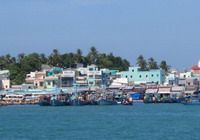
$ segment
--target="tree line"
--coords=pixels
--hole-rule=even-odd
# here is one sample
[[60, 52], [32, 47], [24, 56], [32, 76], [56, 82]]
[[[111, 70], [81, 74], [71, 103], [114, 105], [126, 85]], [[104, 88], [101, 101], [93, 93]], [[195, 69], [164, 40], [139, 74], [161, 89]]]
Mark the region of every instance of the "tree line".
[[46, 56], [44, 53], [40, 54], [36, 53], [26, 54], [22, 53], [15, 57], [13, 57], [9, 54], [2, 56], [0, 56], [0, 70], [7, 69], [11, 72], [10, 73], [11, 84], [15, 85], [16, 84], [20, 84], [24, 83], [27, 74], [33, 71], [40, 71], [43, 64], [46, 64], [53, 67], [70, 68], [75, 68], [76, 64], [80, 63], [84, 65], [85, 66], [92, 64], [96, 64], [99, 68], [106, 68], [120, 70], [120, 71], [127, 70], [130, 65], [129, 61], [118, 56], [115, 56], [111, 53], [107, 54], [98, 52], [98, 51], [95, 47], [91, 47], [90, 50], [87, 55], [83, 55], [82, 50], [78, 48], [76, 52], [65, 53], [61, 53], [56, 49], [55, 48], [49, 56]]
[[[10, 73], [11, 84], [15, 85], [24, 83], [27, 74], [33, 71], [40, 71], [43, 64], [46, 64], [53, 67], [71, 68], [75, 68], [76, 64], [80, 63], [84, 65], [86, 67], [87, 65], [94, 64], [98, 66], [100, 68], [104, 68], [115, 69], [120, 71], [124, 71], [127, 70], [130, 65], [129, 61], [118, 56], [115, 56], [111, 53], [107, 54], [98, 52], [98, 51], [95, 47], [91, 47], [89, 52], [87, 53], [89, 54], [83, 55], [81, 48], [76, 50], [78, 51], [74, 52], [66, 53], [61, 53], [56, 49], [55, 48], [49, 56], [46, 56], [44, 53], [40, 54], [36, 53], [26, 54], [22, 53], [15, 57], [12, 57], [12, 56], [8, 54], [3, 56], [0, 56], [0, 69], [7, 69], [11, 72]], [[166, 71], [170, 70], [168, 65], [167, 65], [166, 61], [162, 61], [160, 65], [158, 66], [156, 61], [152, 58], [150, 58], [147, 62], [141, 54], [137, 59], [137, 65], [141, 67], [141, 70], [144, 70], [161, 68]]]
[[142, 70], [158, 69], [162, 69], [167, 73], [169, 71], [170, 67], [165, 60], [162, 60], [158, 66], [158, 64], [153, 57], [151, 57], [147, 60], [142, 56], [144, 55], [140, 55], [137, 59], [137, 64], [140, 68]]

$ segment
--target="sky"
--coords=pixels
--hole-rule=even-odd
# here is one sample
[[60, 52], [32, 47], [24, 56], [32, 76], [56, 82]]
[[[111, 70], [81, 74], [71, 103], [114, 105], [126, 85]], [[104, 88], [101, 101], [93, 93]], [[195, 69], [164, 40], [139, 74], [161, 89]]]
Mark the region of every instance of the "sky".
[[86, 54], [89, 50], [91, 46], [95, 46], [99, 52], [112, 53], [115, 55], [128, 59], [132, 65], [135, 65], [137, 57], [141, 54], [146, 58], [153, 57], [158, 61], [165, 60], [173, 67], [180, 69], [190, 68], [192, 65], [197, 63], [200, 58], [200, 0], [0, 0], [0, 55], [10, 54], [15, 56], [20, 53], [29, 53], [34, 52], [50, 54], [54, 48], [58, 49], [61, 53], [74, 51], [79, 48]]

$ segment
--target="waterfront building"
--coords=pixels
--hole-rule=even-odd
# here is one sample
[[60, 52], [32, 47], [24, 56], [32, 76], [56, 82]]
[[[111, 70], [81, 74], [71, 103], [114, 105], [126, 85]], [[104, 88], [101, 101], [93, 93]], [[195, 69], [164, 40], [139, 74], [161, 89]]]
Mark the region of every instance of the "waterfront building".
[[179, 78], [183, 79], [186, 78], [191, 78], [192, 76], [192, 72], [190, 71], [186, 71], [188, 72], [180, 72], [179, 74]]
[[192, 73], [192, 77], [200, 78], [200, 62], [199, 60], [198, 65], [196, 65], [192, 66], [191, 73]]
[[35, 88], [41, 89], [45, 88], [45, 82], [46, 72], [44, 71], [37, 71], [35, 72], [31, 72], [31, 73], [26, 75], [26, 79], [25, 80], [26, 84], [30, 84], [34, 85]]
[[45, 88], [49, 89], [54, 88], [56, 88], [58, 86], [58, 82], [59, 80], [57, 76], [46, 76], [45, 79]]
[[73, 86], [75, 82], [76, 77], [75, 79], [76, 74], [75, 76], [75, 70], [67, 69], [69, 70], [63, 70], [62, 74], [60, 76], [60, 84], [59, 82], [60, 87], [65, 88], [69, 87], [73, 87]]
[[89, 68], [80, 67], [76, 69], [76, 77], [75, 81], [76, 79], [76, 84], [80, 87], [87, 87], [88, 85], [87, 77], [88, 69]]
[[110, 71], [110, 76], [112, 80], [118, 78], [120, 78], [119, 70], [115, 70], [113, 69], [108, 71]]
[[145, 70], [147, 71], [140, 70], [140, 67], [129, 67], [129, 69], [130, 70], [121, 72], [121, 77], [123, 78], [127, 78], [129, 83], [133, 82], [134, 84], [149, 83], [163, 84], [165, 80], [165, 75], [164, 71], [160, 69], [150, 70]]
[[110, 88], [114, 88], [118, 89], [127, 87], [128, 85], [128, 79], [126, 78], [118, 78], [114, 79], [109, 87]]
[[87, 67], [88, 69], [87, 76], [88, 86], [91, 87], [101, 87], [102, 83], [102, 77], [101, 73], [102, 75], [101, 71], [99, 71], [98, 67], [95, 65], [91, 65]]
[[176, 85], [177, 83], [178, 78], [175, 73], [168, 73], [165, 79], [165, 83], [163, 84], [168, 85]]
[[10, 79], [9, 78], [10, 74], [9, 70], [1, 70], [0, 73], [0, 90], [6, 90], [10, 88]]
[[179, 98], [183, 97], [184, 91], [185, 91], [185, 87], [183, 86], [172, 86], [171, 92], [172, 96], [176, 97], [174, 98]]
[[101, 72], [101, 77], [102, 83], [101, 81], [102, 86], [107, 87], [109, 87], [111, 83], [111, 73], [109, 69], [102, 69], [100, 70]]

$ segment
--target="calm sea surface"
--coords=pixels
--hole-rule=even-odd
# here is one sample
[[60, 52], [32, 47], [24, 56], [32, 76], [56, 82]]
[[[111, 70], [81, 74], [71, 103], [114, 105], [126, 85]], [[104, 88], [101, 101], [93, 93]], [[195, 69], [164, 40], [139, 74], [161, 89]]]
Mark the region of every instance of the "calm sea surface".
[[131, 106], [92, 106], [70, 107], [51, 107], [29, 106], [12, 106], [0, 107], [0, 140], [70, 140], [74, 140], [78, 139], [85, 140], [147, 140], [200, 140], [200, 106], [186, 106], [179, 104], [138, 104]]

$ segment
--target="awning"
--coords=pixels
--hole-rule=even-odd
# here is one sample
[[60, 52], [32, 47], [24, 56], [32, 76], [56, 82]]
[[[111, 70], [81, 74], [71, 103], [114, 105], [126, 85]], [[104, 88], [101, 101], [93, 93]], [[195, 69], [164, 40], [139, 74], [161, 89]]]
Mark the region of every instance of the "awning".
[[158, 91], [158, 89], [147, 89], [145, 93], [157, 93]]

